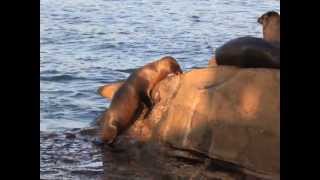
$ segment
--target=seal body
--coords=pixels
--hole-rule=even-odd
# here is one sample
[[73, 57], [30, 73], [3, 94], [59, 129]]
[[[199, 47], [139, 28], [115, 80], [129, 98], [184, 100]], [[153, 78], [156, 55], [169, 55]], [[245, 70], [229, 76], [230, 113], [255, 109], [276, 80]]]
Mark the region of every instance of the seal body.
[[157, 83], [166, 78], [170, 73], [178, 74], [183, 73], [179, 65], [175, 59], [169, 56], [166, 56], [154, 62], [147, 64], [133, 72], [114, 94], [109, 109], [105, 113], [102, 118], [103, 125], [101, 135], [101, 140], [109, 144], [114, 142], [115, 138], [125, 130], [133, 124], [140, 114], [145, 104], [149, 109], [152, 107], [151, 92]]
[[248, 37], [243, 37], [234, 39], [229, 41], [220, 47], [216, 50], [215, 57], [217, 65], [228, 65], [240, 67], [245, 68], [280, 68], [280, 44], [278, 43], [273, 44], [268, 42], [261, 38], [246, 36]]
[[280, 14], [274, 11], [269, 11], [265, 13], [260, 17], [258, 18], [257, 22], [263, 26], [263, 39], [271, 43], [280, 43]]

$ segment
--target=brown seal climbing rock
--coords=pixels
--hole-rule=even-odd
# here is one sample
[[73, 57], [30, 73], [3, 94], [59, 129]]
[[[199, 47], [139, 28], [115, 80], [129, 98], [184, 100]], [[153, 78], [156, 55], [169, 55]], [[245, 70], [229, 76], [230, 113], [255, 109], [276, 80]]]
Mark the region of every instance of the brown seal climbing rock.
[[150, 98], [152, 89], [154, 88], [156, 84], [167, 77], [167, 75], [174, 73], [174, 74], [178, 74], [183, 73], [179, 65], [176, 60], [172, 57], [166, 56], [154, 62], [149, 63], [133, 72], [123, 84], [115, 93], [112, 100], [111, 104], [109, 108], [105, 113], [102, 118], [103, 122], [101, 134], [101, 139], [109, 144], [113, 142], [118, 135], [129, 127], [130, 127], [140, 114], [144, 104], [150, 109], [152, 105], [151, 98]]

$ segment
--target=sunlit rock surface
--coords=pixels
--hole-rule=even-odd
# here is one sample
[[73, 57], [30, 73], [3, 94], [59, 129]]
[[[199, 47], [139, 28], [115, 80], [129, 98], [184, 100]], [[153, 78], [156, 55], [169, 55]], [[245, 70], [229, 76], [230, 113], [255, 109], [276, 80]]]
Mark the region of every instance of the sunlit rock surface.
[[222, 166], [247, 174], [266, 179], [275, 179], [279, 177], [280, 169], [280, 71], [272, 69], [241, 69], [233, 67], [221, 66], [201, 69], [193, 70], [182, 75], [170, 77], [160, 82], [153, 92], [152, 96], [157, 101], [156, 105], [146, 119], [139, 119], [130, 130], [129, 134], [143, 142], [161, 142], [181, 151], [187, 151], [192, 154], [200, 154], [212, 160], [223, 164]]

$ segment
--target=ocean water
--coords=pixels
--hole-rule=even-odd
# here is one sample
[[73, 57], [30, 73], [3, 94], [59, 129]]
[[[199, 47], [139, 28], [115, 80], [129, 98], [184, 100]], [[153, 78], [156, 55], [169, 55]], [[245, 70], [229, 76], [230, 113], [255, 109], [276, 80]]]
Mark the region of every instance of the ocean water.
[[128, 76], [131, 70], [166, 55], [170, 55], [176, 58], [184, 71], [189, 70], [194, 67], [206, 66], [209, 58], [213, 55], [213, 50], [232, 38], [249, 35], [258, 37], [262, 37], [262, 28], [257, 22], [257, 18], [267, 11], [272, 10], [280, 11], [280, 1], [272, 0], [156, 0], [40, 0], [40, 55], [41, 59], [40, 68], [40, 86], [41, 92], [40, 113], [41, 118], [40, 131], [57, 131], [65, 129], [86, 127], [111, 103], [97, 94], [98, 87], [108, 83], [124, 79]]

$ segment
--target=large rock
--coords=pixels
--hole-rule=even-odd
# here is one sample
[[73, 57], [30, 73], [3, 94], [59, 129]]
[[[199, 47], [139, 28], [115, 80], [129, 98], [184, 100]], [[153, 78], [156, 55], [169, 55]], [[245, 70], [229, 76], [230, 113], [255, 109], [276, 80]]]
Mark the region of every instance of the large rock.
[[172, 76], [160, 82], [153, 91], [152, 96], [156, 103], [150, 114], [145, 118], [140, 118], [128, 132], [129, 135], [145, 142], [162, 142], [169, 145], [173, 148], [172, 152], [179, 151], [176, 155], [180, 154], [186, 158], [193, 158], [180, 152], [184, 151], [194, 154], [200, 154], [216, 162], [223, 163], [225, 167], [229, 167], [254, 176], [264, 179], [279, 179], [280, 169], [280, 83], [280, 71], [272, 69], [241, 69], [233, 67], [219, 66], [193, 70], [178, 76]]

